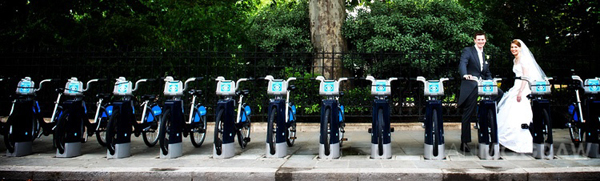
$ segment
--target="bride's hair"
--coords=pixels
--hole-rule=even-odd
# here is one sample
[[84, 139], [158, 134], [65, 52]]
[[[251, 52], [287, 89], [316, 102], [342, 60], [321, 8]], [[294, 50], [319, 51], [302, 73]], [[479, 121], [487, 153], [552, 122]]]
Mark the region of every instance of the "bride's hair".
[[515, 39], [516, 40], [514, 40], [510, 43], [515, 44], [519, 47], [521, 47], [521, 45], [519, 41]]

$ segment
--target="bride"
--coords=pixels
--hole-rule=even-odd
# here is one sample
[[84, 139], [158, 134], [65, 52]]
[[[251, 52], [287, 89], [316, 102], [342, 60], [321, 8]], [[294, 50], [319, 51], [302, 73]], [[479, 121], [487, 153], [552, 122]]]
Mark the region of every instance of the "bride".
[[[528, 128], [523, 129], [521, 125], [525, 124], [529, 125], [533, 117], [530, 101], [527, 97], [531, 92], [530, 87], [527, 81], [516, 79], [512, 88], [506, 93], [504, 95], [498, 105], [497, 123], [498, 125], [498, 135], [499, 143], [505, 147], [517, 153], [531, 153], [533, 148], [532, 144], [532, 136]], [[540, 68], [535, 59], [525, 44], [521, 40], [517, 39], [511, 42], [511, 52], [515, 57], [513, 61], [513, 71], [518, 78], [524, 76], [533, 80], [542, 80], [545, 75], [542, 69]]]

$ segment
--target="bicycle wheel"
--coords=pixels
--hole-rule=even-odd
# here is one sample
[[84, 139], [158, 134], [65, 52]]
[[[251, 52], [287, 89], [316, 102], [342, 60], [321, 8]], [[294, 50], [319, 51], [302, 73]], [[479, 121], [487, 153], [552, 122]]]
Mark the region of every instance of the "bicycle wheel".
[[383, 109], [379, 109], [378, 112], [378, 133], [377, 137], [378, 141], [378, 153], [381, 157], [383, 154], [383, 142], [384, 136], [383, 123], [384, 125], [383, 116]]
[[14, 152], [15, 140], [14, 141], [13, 131], [16, 131], [13, 124], [13, 120], [14, 116], [9, 116], [5, 125], [4, 136], [4, 142], [7, 149], [10, 153]]
[[[153, 120], [150, 124], [148, 128], [142, 130], [142, 137], [144, 142], [148, 147], [152, 147], [156, 145], [159, 139], [158, 137], [158, 133], [156, 130], [160, 125], [162, 121], [157, 118], [157, 117], [150, 108], [146, 107], [148, 115], [147, 116], [147, 120], [149, 116], [153, 116]], [[156, 120], [160, 120], [158, 122], [158, 124]]]
[[159, 136], [159, 144], [163, 155], [167, 155], [168, 154], [168, 150], [169, 138], [171, 130], [170, 131], [171, 118], [170, 113], [171, 115], [170, 109], [166, 109], [163, 113], [162, 118], [160, 122], [159, 133], [158, 138]]
[[214, 145], [217, 155], [221, 155], [222, 151], [223, 137], [224, 124], [223, 120], [224, 118], [223, 116], [224, 110], [220, 110], [217, 115], [215, 122], [214, 139]]
[[[291, 124], [289, 128], [288, 126], [287, 133], [286, 141], [288, 146], [291, 147], [294, 145], [296, 138], [296, 115], [292, 113], [292, 109], [291, 108], [287, 111], [289, 111], [289, 116], [293, 119]], [[341, 140], [340, 142], [340, 148], [341, 146]], [[340, 134], [342, 134], [341, 132]]]
[[324, 144], [324, 153], [325, 155], [329, 155], [330, 153], [330, 141], [331, 139], [330, 134], [331, 130], [330, 129], [332, 119], [331, 121], [330, 111], [331, 112], [330, 108], [327, 108], [325, 111], [325, 115], [321, 123], [320, 134], [322, 143]]
[[[106, 130], [108, 119], [107, 119], [109, 114], [108, 113], [104, 107], [102, 107], [101, 109], [100, 107], [100, 112], [98, 118], [98, 120], [96, 120], [97, 128], [96, 126], [95, 132], [97, 141], [101, 146], [105, 147], [106, 145]], [[106, 117], [103, 117], [103, 115], [106, 115]]]
[[66, 111], [61, 114], [57, 122], [54, 132], [54, 134], [53, 138], [54, 144], [58, 150], [59, 153], [62, 154], [64, 153], [65, 147], [65, 143], [66, 133], [65, 128], [66, 124], [68, 121], [68, 114]]
[[119, 110], [113, 110], [113, 112], [109, 120], [106, 130], [106, 137], [105, 139], [107, 148], [110, 154], [113, 155], [115, 154], [115, 149], [117, 137], [117, 133], [118, 129], [117, 126], [117, 122], [119, 118], [120, 112], [119, 114]]
[[583, 142], [584, 138], [584, 132], [582, 129], [582, 123], [580, 122], [579, 121], [581, 115], [578, 115], [578, 108], [575, 107], [571, 116], [570, 117], [569, 121], [567, 124], [568, 130], [569, 128], [570, 137], [575, 146], [579, 146], [580, 143]]
[[243, 150], [247, 145], [250, 140], [251, 126], [251, 121], [249, 115], [246, 115], [246, 112], [244, 108], [242, 108], [241, 113], [242, 115], [243, 113], [246, 118], [246, 121], [244, 122], [242, 127], [238, 129], [237, 136], [239, 145], [240, 145]]
[[496, 125], [496, 117], [494, 112], [491, 108], [490, 110], [489, 108], [487, 118], [488, 116], [488, 126], [489, 142], [489, 154], [491, 155], [495, 155], [494, 144], [496, 142], [493, 138], [498, 134], [496, 133], [494, 128]]
[[276, 119], [278, 115], [276, 107], [275, 107], [270, 111], [269, 115], [267, 131], [267, 142], [269, 146], [270, 150], [270, 154], [275, 154], [276, 152], [276, 146], [275, 148], [277, 133], [276, 134], [277, 126]]
[[438, 154], [438, 146], [440, 142], [441, 141], [437, 138], [442, 136], [440, 136], [440, 132], [438, 126], [438, 118], [437, 114], [438, 114], [436, 109], [434, 109], [432, 113], [432, 126], [433, 132], [432, 136], [433, 140], [433, 155], [437, 156]]
[[[200, 122], [195, 124], [195, 125], [190, 132], [190, 138], [192, 143], [194, 147], [200, 147], [203, 143], [205, 139], [206, 135], [207, 125], [207, 120], [206, 116], [200, 116]], [[200, 115], [197, 109], [195, 109], [195, 114], [193, 115]]]

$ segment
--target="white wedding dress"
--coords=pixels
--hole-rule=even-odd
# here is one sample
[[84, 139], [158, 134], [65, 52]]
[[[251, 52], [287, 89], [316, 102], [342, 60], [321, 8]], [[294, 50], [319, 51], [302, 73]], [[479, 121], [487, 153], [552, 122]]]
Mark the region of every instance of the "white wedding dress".
[[[529, 124], [532, 120], [533, 116], [530, 101], [527, 97], [531, 92], [527, 83], [522, 93], [521, 101], [517, 103], [517, 95], [522, 84], [522, 80], [516, 79], [512, 88], [504, 94], [499, 104], [497, 117], [498, 135], [499, 143], [505, 147], [515, 152], [522, 153], [531, 153], [533, 149], [532, 136], [529, 129], [522, 129], [521, 124]], [[521, 61], [513, 66], [513, 71], [517, 77], [523, 76], [523, 66], [526, 66], [530, 64], [521, 64]]]

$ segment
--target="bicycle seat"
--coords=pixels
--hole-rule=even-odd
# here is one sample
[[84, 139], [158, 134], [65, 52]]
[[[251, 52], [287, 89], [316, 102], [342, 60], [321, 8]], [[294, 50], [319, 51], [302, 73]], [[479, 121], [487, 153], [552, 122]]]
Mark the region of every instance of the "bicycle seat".
[[156, 97], [156, 95], [146, 94], [148, 95], [144, 95], [140, 98], [143, 100], [154, 100]]
[[195, 90], [193, 89], [189, 91], [189, 94], [197, 96], [200, 96], [202, 94], [202, 90]]
[[64, 92], [65, 88], [58, 88], [54, 90], [58, 93], [60, 93]]
[[344, 92], [343, 91], [339, 91], [339, 97], [340, 97], [344, 96]]
[[239, 91], [236, 92], [236, 96], [239, 96], [241, 94], [245, 96], [246, 96], [251, 92], [247, 89], [243, 89], [245, 90]]
[[106, 99], [110, 98], [111, 94], [109, 93], [100, 93], [96, 95], [96, 97], [102, 99]]
[[295, 85], [289, 85], [288, 90], [292, 91], [296, 89]]

